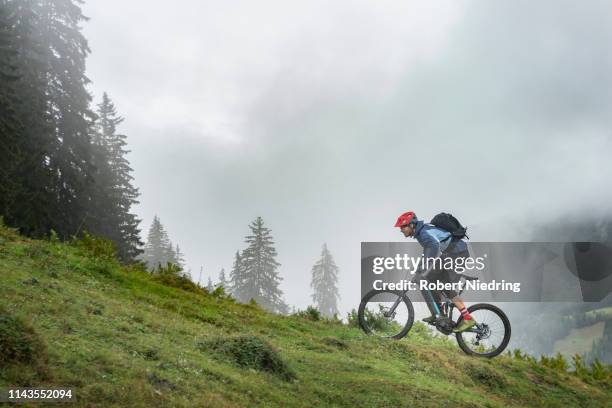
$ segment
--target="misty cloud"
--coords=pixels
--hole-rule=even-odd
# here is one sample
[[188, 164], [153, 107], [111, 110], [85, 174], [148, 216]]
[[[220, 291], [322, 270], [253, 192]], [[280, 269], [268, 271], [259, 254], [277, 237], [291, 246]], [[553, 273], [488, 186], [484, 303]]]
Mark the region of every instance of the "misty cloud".
[[359, 242], [402, 239], [392, 227], [396, 215], [410, 207], [426, 219], [441, 210], [450, 210], [471, 228], [473, 240], [528, 239], [521, 228], [508, 229], [509, 222], [554, 218], [570, 209], [605, 214], [612, 198], [608, 178], [612, 174], [610, 126], [612, 56], [608, 46], [612, 37], [612, 8], [607, 2], [448, 2], [434, 5], [400, 2], [256, 2], [177, 2], [171, 9], [148, 1], [89, 1], [83, 9], [92, 20], [84, 27], [93, 52], [88, 65], [96, 97], [107, 90], [126, 119], [121, 130], [129, 136], [136, 181], [142, 192], [140, 213], [145, 231], [154, 214], [159, 214], [173, 241], [179, 243], [195, 276], [201, 264], [214, 279], [222, 266], [229, 270], [234, 251], [242, 246], [248, 223], [261, 214], [276, 239], [287, 301], [304, 308], [309, 302], [310, 269], [326, 241], [340, 268], [341, 310], [348, 311], [359, 302]]

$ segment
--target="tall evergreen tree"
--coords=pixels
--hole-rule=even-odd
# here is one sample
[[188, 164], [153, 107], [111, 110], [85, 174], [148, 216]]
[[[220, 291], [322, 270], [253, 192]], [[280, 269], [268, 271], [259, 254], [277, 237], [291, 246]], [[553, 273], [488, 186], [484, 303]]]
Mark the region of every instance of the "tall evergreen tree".
[[178, 244], [176, 244], [174, 252], [174, 263], [175, 263], [183, 269], [185, 268], [185, 263], [184, 254], [182, 253]]
[[246, 302], [246, 289], [244, 283], [244, 275], [242, 261], [240, 251], [236, 251], [233, 266], [230, 272], [229, 280], [228, 285], [228, 290], [235, 299], [241, 302]]
[[147, 265], [150, 270], [155, 270], [159, 265], [164, 266], [168, 263], [176, 263], [175, 253], [168, 235], [158, 217], [155, 215], [153, 221], [149, 230], [147, 240], [142, 257], [142, 259]]
[[17, 162], [4, 162], [5, 177], [13, 181], [19, 187], [3, 198], [3, 208], [0, 208], [8, 224], [17, 227], [22, 233], [32, 236], [43, 236], [58, 225], [54, 217], [57, 212], [56, 178], [49, 165], [53, 152], [57, 150], [59, 140], [55, 137], [54, 124], [51, 119], [50, 100], [48, 92], [49, 74], [46, 44], [41, 34], [43, 14], [33, 1], [21, 0], [3, 0], [1, 6], [10, 18], [3, 20], [10, 25], [9, 29], [11, 38], [4, 55], [10, 59], [2, 58], [3, 62], [14, 66], [17, 79], [15, 83], [15, 101], [13, 105], [18, 119], [24, 126], [19, 134], [19, 139], [15, 145], [15, 138], [7, 138], [3, 135], [3, 144], [9, 148], [13, 146], [15, 151], [19, 152]]
[[197, 283], [201, 288], [202, 284], [202, 278], [203, 270], [203, 266], [200, 267], [200, 269]]
[[207, 292], [213, 292], [215, 288], [214, 289], [214, 285], [210, 276], [209, 275], [208, 280], [207, 287], [205, 288], [209, 291]]
[[227, 281], [225, 272], [224, 268], [222, 268], [219, 273], [219, 281], [217, 285], [217, 287], [222, 287], [227, 291], [229, 288], [228, 281]]
[[137, 203], [138, 190], [132, 184], [131, 168], [126, 158], [126, 136], [117, 132], [117, 127], [123, 120], [117, 113], [114, 105], [105, 92], [101, 102], [98, 106], [97, 117], [92, 145], [92, 158], [95, 171], [95, 184], [93, 191], [88, 227], [92, 233], [109, 238], [117, 244], [119, 257], [126, 261], [131, 261], [142, 252], [139, 247], [143, 244], [140, 240], [139, 219], [130, 212], [132, 206]]
[[18, 227], [23, 234], [37, 237], [44, 236], [53, 228], [61, 237], [66, 238], [86, 230], [115, 241], [122, 259], [131, 260], [140, 252], [139, 221], [129, 208], [136, 203], [137, 191], [132, 185], [131, 170], [126, 159], [125, 136], [116, 133], [115, 128], [121, 121], [108, 97], [104, 95], [98, 127], [94, 133], [94, 114], [91, 109], [91, 97], [86, 88], [89, 81], [85, 74], [85, 61], [90, 50], [79, 26], [85, 19], [80, 8], [82, 0], [0, 0], [0, 211], [9, 225]]
[[93, 190], [93, 169], [91, 161], [91, 137], [94, 115], [90, 108], [91, 97], [85, 86], [90, 82], [85, 73], [85, 60], [90, 51], [86, 40], [82, 34], [80, 24], [86, 20], [80, 8], [81, 0], [31, 0], [27, 2], [37, 17], [36, 28], [33, 32], [35, 40], [41, 44], [44, 51], [43, 57], [46, 65], [46, 81], [47, 109], [52, 126], [53, 149], [49, 151], [48, 165], [54, 177], [53, 191], [57, 198], [57, 204], [53, 216], [56, 231], [63, 237], [68, 237], [82, 231], [87, 225]]
[[338, 313], [338, 308], [339, 294], [337, 286], [337, 281], [338, 269], [326, 244], [323, 245], [320, 259], [315, 264], [312, 269], [312, 276], [311, 287], [313, 291], [312, 299], [316, 306], [323, 316], [330, 317]]
[[241, 260], [243, 267], [244, 278], [243, 286], [247, 300], [253, 299], [261, 306], [271, 311], [281, 313], [287, 313], [288, 307], [282, 299], [283, 294], [279, 287], [279, 285], [282, 280], [277, 270], [280, 265], [275, 259], [277, 255], [270, 229], [265, 227], [261, 217], [258, 217], [249, 227], [252, 233], [244, 239], [248, 246], [242, 253]]
[[16, 85], [20, 75], [17, 68], [18, 40], [14, 29], [15, 23], [15, 14], [8, 5], [6, 0], [0, 0], [0, 215], [7, 215], [13, 206], [20, 187], [15, 178], [21, 159], [19, 145], [22, 141], [24, 128], [17, 112], [17, 107], [19, 103]]

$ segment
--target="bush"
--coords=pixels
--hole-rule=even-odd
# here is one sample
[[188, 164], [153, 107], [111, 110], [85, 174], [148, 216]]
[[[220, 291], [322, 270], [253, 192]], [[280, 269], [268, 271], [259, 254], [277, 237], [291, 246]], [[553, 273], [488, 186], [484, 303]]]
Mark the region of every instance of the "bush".
[[197, 344], [199, 348], [204, 351], [212, 350], [218, 354], [216, 357], [222, 360], [229, 358], [238, 366], [244, 368], [251, 368], [256, 370], [270, 373], [286, 381], [290, 381], [296, 378], [295, 374], [283, 360], [278, 352], [270, 345], [259, 337], [251, 335], [245, 335], [231, 338], [221, 338]]
[[171, 263], [167, 263], [166, 267], [159, 266], [153, 273], [153, 280], [164, 285], [178, 288], [192, 292], [202, 292], [202, 289], [193, 282], [187, 277], [182, 274], [182, 269], [177, 265]]
[[517, 360], [531, 362], [529, 363], [536, 364], [537, 360], [529, 354], [521, 352], [521, 350], [519, 349], [515, 349], [511, 352], [508, 353]]
[[542, 355], [540, 359], [540, 364], [544, 366], [555, 370], [564, 373], [568, 370], [569, 366], [567, 361], [562, 354], [558, 352], [555, 357], [549, 357]]
[[6, 241], [15, 241], [19, 239], [19, 234], [17, 229], [11, 228], [10, 228], [4, 224], [4, 220], [2, 216], [0, 216], [0, 244], [4, 243]]
[[492, 369], [492, 367], [479, 364], [468, 364], [466, 368], [467, 373], [474, 382], [478, 383], [483, 384], [489, 388], [493, 388], [502, 389], [506, 386], [506, 381], [503, 375]]
[[366, 308], [364, 311], [364, 319], [371, 330], [376, 331], [384, 332], [389, 330], [397, 332], [401, 329], [400, 325], [395, 321], [391, 320], [384, 315], [384, 306], [379, 303], [379, 311], [372, 311]]
[[91, 252], [95, 257], [109, 260], [116, 259], [117, 248], [113, 242], [107, 239], [91, 235], [87, 232], [84, 232], [82, 238], [79, 240], [74, 240], [73, 243], [78, 247], [83, 248]]
[[582, 379], [586, 379], [588, 376], [588, 370], [586, 366], [584, 365], [582, 356], [578, 354], [575, 354], [572, 358], [573, 363], [574, 367], [574, 374], [577, 376]]
[[347, 315], [347, 322], [349, 327], [357, 328], [361, 327], [359, 326], [358, 315], [356, 309], [353, 308]]
[[301, 310], [295, 313], [294, 316], [304, 318], [308, 320], [315, 321], [320, 321], [321, 319], [321, 315], [320, 311], [313, 306], [308, 306], [306, 310], [305, 311], [301, 311]]
[[211, 292], [212, 296], [221, 299], [230, 299], [231, 297], [228, 293], [227, 295], [225, 288], [222, 286], [218, 286]]
[[30, 366], [34, 368], [40, 373], [44, 372], [47, 359], [46, 346], [32, 327], [21, 319], [15, 317], [7, 313], [4, 309], [0, 308], [0, 367], [11, 365], [20, 364]]

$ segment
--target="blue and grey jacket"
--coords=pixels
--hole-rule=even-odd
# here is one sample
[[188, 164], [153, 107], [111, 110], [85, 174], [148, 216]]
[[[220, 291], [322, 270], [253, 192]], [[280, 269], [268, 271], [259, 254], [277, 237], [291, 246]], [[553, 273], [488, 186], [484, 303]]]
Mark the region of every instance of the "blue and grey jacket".
[[417, 221], [413, 237], [420, 243], [423, 248], [423, 254], [425, 261], [429, 258], [436, 258], [443, 254], [451, 256], [456, 255], [467, 250], [467, 244], [462, 240], [452, 240], [452, 234], [449, 232], [426, 223], [423, 221]]

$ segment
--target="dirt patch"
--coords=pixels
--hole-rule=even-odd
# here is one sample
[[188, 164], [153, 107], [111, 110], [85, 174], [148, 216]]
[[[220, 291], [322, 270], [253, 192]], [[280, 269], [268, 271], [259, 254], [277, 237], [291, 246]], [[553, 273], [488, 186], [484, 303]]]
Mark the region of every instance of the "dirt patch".
[[322, 339], [322, 343], [329, 346], [334, 347], [338, 349], [345, 350], [349, 348], [348, 344], [345, 342], [339, 339], [331, 337], [326, 337]]
[[148, 382], [155, 386], [162, 388], [166, 388], [169, 389], [174, 390], [178, 387], [175, 384], [166, 379], [164, 379], [160, 377], [155, 373], [148, 373], [147, 378]]

